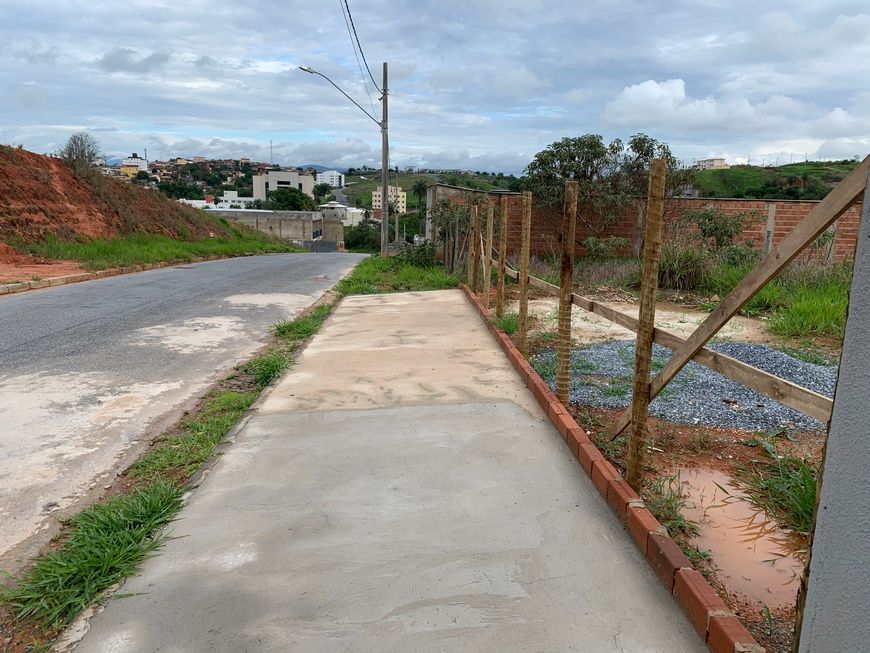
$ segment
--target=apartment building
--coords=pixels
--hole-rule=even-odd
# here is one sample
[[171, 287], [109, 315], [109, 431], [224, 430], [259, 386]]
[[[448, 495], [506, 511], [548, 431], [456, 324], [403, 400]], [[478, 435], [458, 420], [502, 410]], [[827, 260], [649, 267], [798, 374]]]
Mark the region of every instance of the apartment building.
[[316, 176], [316, 181], [318, 184], [325, 183], [330, 185], [330, 187], [337, 188], [342, 188], [345, 184], [345, 175], [335, 170], [320, 172]]
[[[407, 193], [398, 186], [388, 186], [387, 192], [389, 201], [395, 208], [398, 213], [403, 214], [407, 212], [407, 202], [406, 204]], [[382, 188], [379, 187], [372, 191], [372, 208], [379, 211], [383, 208], [382, 203]]]

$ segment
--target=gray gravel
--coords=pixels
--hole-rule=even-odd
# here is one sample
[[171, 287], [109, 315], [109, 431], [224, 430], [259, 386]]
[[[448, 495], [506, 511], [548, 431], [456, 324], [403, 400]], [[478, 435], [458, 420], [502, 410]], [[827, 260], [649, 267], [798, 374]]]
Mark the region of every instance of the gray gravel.
[[[691, 361], [650, 405], [650, 414], [681, 423], [729, 427], [758, 431], [767, 431], [781, 428], [804, 429], [820, 429], [823, 425], [816, 420], [720, 375]], [[635, 345], [634, 340], [616, 340], [575, 349], [572, 353], [570, 398], [572, 402], [601, 407], [624, 407], [630, 404]], [[832, 398], [836, 380], [837, 368], [804, 362], [765, 345], [751, 343], [730, 342], [710, 345], [710, 348]], [[550, 386], [555, 387], [555, 352], [545, 351], [531, 356], [531, 362]], [[672, 351], [659, 345], [653, 345], [653, 373], [657, 372], [671, 356]]]

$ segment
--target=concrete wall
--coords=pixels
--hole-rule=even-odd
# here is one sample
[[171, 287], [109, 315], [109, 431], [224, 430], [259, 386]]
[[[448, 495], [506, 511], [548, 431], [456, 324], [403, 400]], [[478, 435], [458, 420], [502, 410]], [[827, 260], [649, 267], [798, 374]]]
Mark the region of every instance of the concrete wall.
[[227, 211], [213, 210], [210, 213], [219, 215], [229, 220], [252, 227], [279, 239], [300, 243], [312, 239], [315, 230], [323, 229], [322, 239], [326, 241], [343, 242], [344, 238], [343, 227], [341, 220], [333, 218], [323, 218], [319, 212], [294, 211], [256, 211], [234, 210]]
[[870, 620], [867, 615], [870, 601], [870, 495], [866, 478], [870, 467], [870, 442], [867, 425], [867, 390], [870, 386], [870, 207], [866, 208], [860, 231], [844, 341], [824, 462], [820, 477], [820, 487], [803, 615], [800, 627], [799, 653], [847, 653], [870, 650]]

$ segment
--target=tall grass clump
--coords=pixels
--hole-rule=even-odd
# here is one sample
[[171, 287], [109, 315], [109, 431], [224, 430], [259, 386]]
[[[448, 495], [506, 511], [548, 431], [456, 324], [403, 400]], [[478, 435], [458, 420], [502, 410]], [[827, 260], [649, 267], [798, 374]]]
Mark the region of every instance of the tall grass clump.
[[495, 325], [507, 334], [511, 335], [517, 333], [518, 327], [519, 317], [517, 313], [506, 313], [501, 317], [493, 317], [492, 320]]
[[695, 243], [674, 241], [664, 243], [661, 250], [659, 269], [659, 287], [682, 291], [696, 290], [705, 287], [711, 274], [714, 263], [714, 257], [707, 247]]
[[333, 306], [324, 304], [317, 307], [310, 313], [302, 317], [292, 320], [287, 320], [276, 323], [273, 328], [277, 336], [290, 340], [303, 340], [315, 334], [331, 312]]
[[270, 351], [249, 361], [244, 367], [244, 371], [252, 375], [258, 388], [262, 389], [281, 374], [290, 364], [289, 359], [282, 353], [278, 351]]
[[772, 460], [768, 462], [756, 462], [750, 467], [743, 469], [739, 477], [746, 486], [749, 498], [786, 527], [801, 533], [808, 533], [811, 527], [815, 508], [817, 481], [817, 469], [798, 457], [791, 455], [779, 457], [771, 453]]
[[147, 487], [94, 506], [69, 519], [72, 526], [68, 538], [59, 550], [39, 557], [14, 585], [0, 587], [0, 602], [9, 608], [17, 619], [30, 622], [38, 621], [55, 628], [66, 626], [102, 592], [134, 572], [137, 566], [161, 544], [161, 538], [154, 533], [172, 518], [180, 508], [181, 492], [173, 483], [157, 482]]

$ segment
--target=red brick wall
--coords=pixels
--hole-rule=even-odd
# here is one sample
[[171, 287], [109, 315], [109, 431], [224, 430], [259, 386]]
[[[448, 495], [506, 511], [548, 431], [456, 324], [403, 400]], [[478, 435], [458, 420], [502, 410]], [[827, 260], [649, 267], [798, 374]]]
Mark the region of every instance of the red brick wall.
[[[786, 201], [780, 200], [680, 198], [667, 201], [665, 217], [665, 233], [673, 235], [677, 231], [697, 231], [696, 227], [674, 225], [687, 211], [711, 205], [729, 214], [754, 211], [758, 217], [747, 222], [739, 242], [752, 241], [757, 248], [764, 248], [769, 204], [775, 204], [776, 208], [773, 242], [774, 247], [803, 220], [817, 205], [818, 201]], [[560, 208], [548, 209], [532, 208], [531, 250], [533, 254], [551, 254], [560, 252], [559, 232], [562, 218]], [[832, 251], [835, 260], [848, 260], [854, 257], [862, 205], [856, 203], [835, 223], [836, 233]], [[508, 255], [519, 254], [521, 238], [522, 197], [519, 193], [508, 196]], [[600, 235], [624, 237], [629, 242], [628, 255], [634, 242], [637, 208], [633, 205], [626, 208], [612, 225], [606, 228]], [[585, 249], [578, 243], [595, 234], [579, 219], [577, 229], [577, 255], [585, 255]], [[827, 245], [823, 251], [808, 251], [803, 256], [824, 258], [827, 254]], [[462, 203], [466, 200], [462, 194], [449, 195], [451, 201]], [[500, 194], [489, 194], [497, 207]]]

